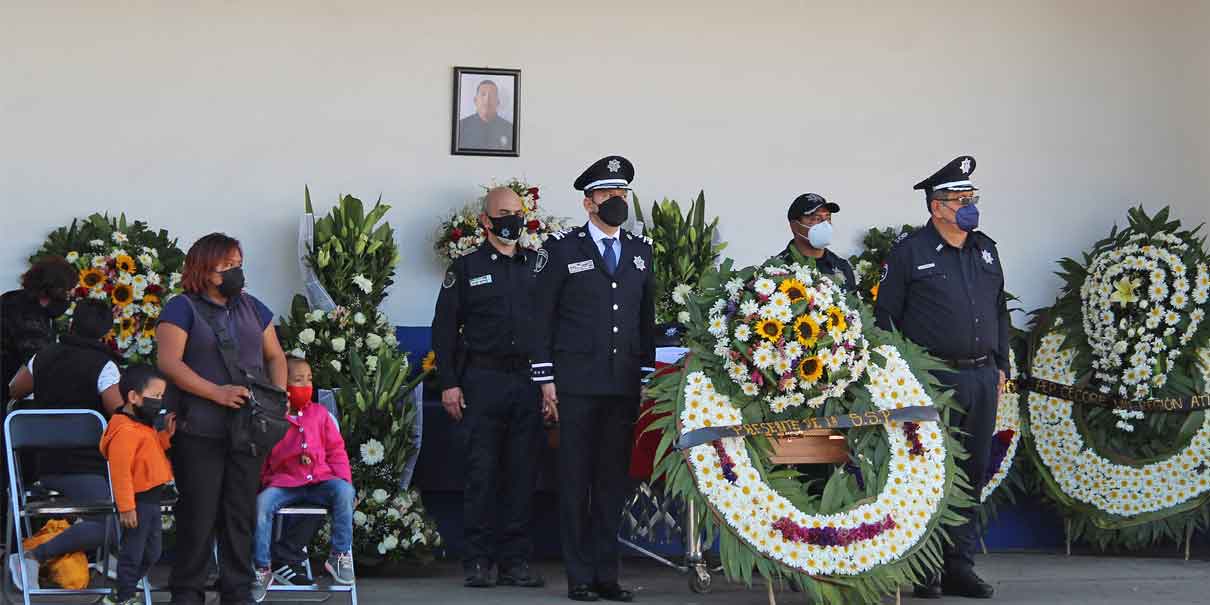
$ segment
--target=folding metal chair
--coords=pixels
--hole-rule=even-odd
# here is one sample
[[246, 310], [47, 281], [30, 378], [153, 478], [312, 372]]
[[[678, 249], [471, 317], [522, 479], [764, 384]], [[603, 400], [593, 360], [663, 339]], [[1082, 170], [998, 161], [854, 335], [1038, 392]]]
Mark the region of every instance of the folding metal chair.
[[[61, 497], [46, 499], [33, 499], [23, 483], [17, 451], [27, 448], [60, 449], [98, 447], [106, 426], [104, 418], [97, 411], [80, 409], [19, 410], [10, 413], [4, 423], [5, 449], [9, 474], [9, 501], [11, 506], [12, 532], [6, 531], [5, 553], [13, 553], [12, 536], [16, 537], [16, 553], [23, 562], [26, 553], [23, 541], [32, 534], [32, 519], [59, 516], [103, 516], [107, 518], [104, 544], [98, 554], [98, 561], [104, 561], [102, 575], [107, 571], [110, 548], [110, 527], [114, 528], [120, 540], [120, 525], [117, 521], [117, 510], [110, 482], [109, 499], [98, 502], [80, 502]], [[113, 590], [109, 588], [60, 589], [29, 589], [32, 578], [27, 577], [26, 567], [22, 565], [20, 572], [24, 588], [23, 599], [24, 605], [31, 605], [31, 596], [96, 595], [109, 595]], [[144, 603], [151, 605], [150, 585], [144, 577], [143, 584]], [[0, 593], [4, 603], [10, 603], [6, 580]], [[6, 556], [4, 560], [6, 579], [9, 574]], [[108, 463], [105, 476], [109, 480]]]
[[[316, 583], [309, 556], [304, 557], [303, 565], [312, 584], [308, 586], [282, 585], [274, 583], [268, 588], [268, 592], [310, 592], [333, 593], [348, 593], [352, 605], [358, 605], [356, 582], [351, 585], [344, 585], [334, 581], [326, 586]], [[325, 507], [300, 505], [284, 507], [278, 510], [274, 517], [273, 537], [275, 541], [281, 538], [283, 518], [287, 516], [318, 516], [325, 517], [330, 513]], [[304, 546], [303, 551], [305, 555], [307, 552]]]

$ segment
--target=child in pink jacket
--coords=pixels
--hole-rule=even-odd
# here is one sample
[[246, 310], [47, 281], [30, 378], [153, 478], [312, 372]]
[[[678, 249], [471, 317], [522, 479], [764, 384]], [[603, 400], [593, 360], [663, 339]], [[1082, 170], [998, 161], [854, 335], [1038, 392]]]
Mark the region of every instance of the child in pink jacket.
[[268, 456], [262, 471], [262, 490], [258, 497], [253, 559], [256, 569], [253, 597], [259, 603], [274, 579], [270, 569], [270, 552], [274, 516], [279, 509], [292, 505], [310, 505], [328, 507], [331, 520], [331, 554], [325, 565], [326, 570], [341, 584], [353, 584], [354, 576], [352, 553], [352, 524], [355, 490], [351, 482], [351, 470], [343, 439], [335, 421], [325, 407], [312, 403], [312, 371], [306, 360], [291, 358], [288, 362], [289, 430]]

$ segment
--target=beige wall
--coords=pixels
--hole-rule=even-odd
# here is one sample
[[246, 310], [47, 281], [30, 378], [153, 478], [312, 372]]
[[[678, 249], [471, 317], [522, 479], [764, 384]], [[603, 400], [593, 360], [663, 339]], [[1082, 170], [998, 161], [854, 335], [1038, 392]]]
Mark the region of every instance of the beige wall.
[[[636, 164], [641, 197], [687, 197], [703, 187], [736, 259], [751, 264], [778, 250], [788, 237], [783, 211], [795, 194], [815, 190], [840, 203], [837, 250], [846, 254], [866, 227], [922, 220], [922, 202], [910, 185], [961, 152], [977, 155], [986, 231], [1000, 242], [1011, 289], [1036, 308], [1055, 296], [1054, 258], [1076, 254], [1139, 200], [1156, 207], [1171, 200], [1189, 221], [1210, 219], [1210, 10], [1202, 0], [1126, 1], [728, 2], [625, 0], [595, 3], [524, 0], [513, 2], [75, 2], [7, 4], [0, 22], [0, 180], [2, 285], [14, 284], [18, 268], [52, 227], [95, 210], [122, 211], [171, 230], [185, 245], [210, 230], [224, 230], [245, 240], [251, 288], [280, 313], [298, 287], [293, 237], [305, 182], [324, 208], [341, 191], [391, 201], [403, 259], [388, 309], [397, 324], [428, 324], [441, 270], [431, 256], [429, 237], [438, 215], [474, 196], [479, 184], [518, 175], [543, 186], [544, 200], [563, 215], [583, 217], [570, 183], [585, 165], [606, 153], [626, 153]], [[450, 69], [455, 64], [522, 68], [521, 157], [514, 160], [449, 156]]]

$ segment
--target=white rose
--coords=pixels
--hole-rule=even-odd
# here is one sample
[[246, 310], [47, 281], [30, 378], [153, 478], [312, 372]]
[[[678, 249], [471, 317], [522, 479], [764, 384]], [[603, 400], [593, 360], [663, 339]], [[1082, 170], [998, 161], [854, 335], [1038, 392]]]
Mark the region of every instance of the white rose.
[[317, 309], [312, 311], [305, 314], [305, 320], [310, 323], [321, 321], [323, 319], [324, 313], [321, 309]]
[[362, 325], [366, 323], [366, 318], [364, 314], [360, 312], [356, 312], [353, 317], [354, 322], [358, 325]]
[[397, 339], [393, 333], [388, 333], [384, 338], [384, 342], [391, 347], [396, 347], [398, 343]]
[[388, 535], [384, 540], [384, 545], [388, 551], [393, 550], [398, 547], [399, 542], [397, 537], [393, 535]]
[[677, 321], [682, 324], [688, 324], [690, 320], [690, 313], [687, 311], [680, 311], [677, 315]]
[[367, 522], [367, 516], [363, 512], [359, 511], [355, 511], [353, 514], [353, 521], [355, 525], [360, 526], [364, 526]]
[[380, 542], [377, 546], [377, 549], [380, 554], [385, 555], [387, 552], [387, 550], [384, 544], [385, 543]]
[[315, 330], [310, 328], [306, 328], [299, 333], [298, 336], [300, 342], [305, 345], [309, 345], [313, 343], [316, 338], [316, 334]]
[[392, 508], [387, 510], [387, 516], [389, 520], [395, 521], [400, 520], [402, 517], [401, 513], [396, 509]]
[[331, 340], [330, 343], [333, 351], [340, 353], [344, 351], [346, 347], [346, 340], [342, 337], [336, 337]]
[[384, 489], [378, 488], [372, 492], [371, 496], [376, 502], [380, 504], [385, 503], [389, 499], [389, 495]]
[[377, 350], [384, 343], [383, 338], [373, 333], [369, 333], [365, 338], [365, 342], [366, 346], [373, 350]]
[[342, 365], [340, 361], [335, 359], [330, 361], [330, 365], [335, 371], [340, 372], [342, 368]]

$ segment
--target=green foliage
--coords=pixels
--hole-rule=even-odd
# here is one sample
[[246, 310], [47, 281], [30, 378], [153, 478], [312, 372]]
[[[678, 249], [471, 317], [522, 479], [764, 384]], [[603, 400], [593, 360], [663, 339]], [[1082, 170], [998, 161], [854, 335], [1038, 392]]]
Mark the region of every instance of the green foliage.
[[[391, 226], [383, 220], [390, 207], [378, 200], [367, 214], [364, 209], [362, 201], [350, 195], [342, 195], [328, 215], [315, 221], [313, 245], [306, 258], [337, 305], [356, 311], [374, 310], [381, 304], [393, 279], [399, 256]], [[305, 211], [314, 213], [308, 187], [305, 191]]]
[[905, 224], [897, 230], [892, 227], [869, 229], [862, 239], [863, 250], [858, 254], [849, 257], [849, 261], [855, 272], [858, 294], [862, 301], [872, 306], [876, 298], [876, 287], [879, 283], [881, 268], [895, 243], [901, 238], [920, 228]]
[[376, 371], [369, 371], [362, 354], [355, 350], [349, 354], [350, 367], [339, 376], [340, 389], [336, 393], [337, 407], [341, 428], [347, 442], [360, 444], [372, 439], [378, 439], [384, 447], [386, 459], [395, 477], [399, 476], [408, 458], [419, 445], [413, 442], [410, 428], [415, 422], [416, 407], [404, 404], [401, 400], [425, 378], [428, 372], [422, 371], [412, 374], [406, 353], [399, 351], [395, 346], [384, 343], [372, 354], [377, 360]]
[[716, 243], [718, 217], [706, 224], [704, 192], [700, 192], [684, 213], [677, 201], [666, 199], [652, 204], [649, 218], [645, 217], [642, 206], [636, 194], [632, 198], [637, 218], [644, 226], [644, 234], [652, 240], [654, 273], [656, 288], [656, 317], [659, 324], [677, 321], [678, 306], [672, 300], [673, 289], [681, 283], [695, 289], [703, 273], [717, 262], [720, 252], [726, 247], [726, 243]]

